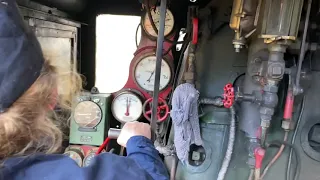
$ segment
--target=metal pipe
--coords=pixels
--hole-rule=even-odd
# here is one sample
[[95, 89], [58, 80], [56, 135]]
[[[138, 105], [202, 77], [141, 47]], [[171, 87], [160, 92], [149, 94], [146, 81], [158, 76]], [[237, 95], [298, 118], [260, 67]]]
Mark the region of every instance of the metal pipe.
[[[300, 126], [303, 113], [305, 106], [305, 96], [302, 101], [302, 103], [300, 113], [297, 121], [296, 128], [293, 135], [292, 139], [291, 144], [294, 145], [298, 131], [299, 127]], [[286, 180], [290, 180], [291, 169], [291, 165], [292, 159], [293, 149], [291, 148], [289, 155], [287, 168], [286, 179]]]
[[155, 141], [156, 137], [155, 131], [156, 132], [157, 113], [159, 93], [160, 80], [161, 70], [162, 59], [163, 49], [164, 36], [165, 24], [166, 8], [167, 4], [167, 0], [161, 0], [160, 9], [160, 10], [159, 31], [157, 41], [156, 61], [155, 74], [154, 88], [153, 95], [153, 102], [151, 118], [151, 124], [152, 138], [151, 136], [152, 141]]
[[170, 172], [170, 180], [175, 180], [176, 178], [176, 169], [177, 171], [178, 158], [177, 158], [176, 154], [171, 155], [173, 156], [172, 160], [172, 164]]
[[229, 133], [229, 137], [227, 149], [226, 154], [223, 161], [222, 165], [219, 172], [217, 180], [222, 180], [224, 179], [228, 168], [230, 163], [233, 151], [235, 138], [236, 126], [236, 113], [234, 108], [233, 105], [230, 109], [231, 117], [231, 121]]
[[253, 180], [254, 174], [254, 169], [251, 169], [250, 172], [248, 179], [249, 180]]
[[221, 97], [215, 97], [213, 98], [203, 98], [199, 100], [200, 104], [208, 105], [212, 105], [220, 107], [224, 106], [223, 105], [223, 98]]
[[300, 77], [301, 73], [302, 63], [304, 59], [305, 53], [306, 39], [308, 30], [309, 22], [310, 15], [311, 9], [312, 0], [308, 0], [308, 4], [306, 16], [305, 21], [304, 31], [302, 41], [300, 53], [299, 58], [297, 73], [296, 80], [296, 85], [300, 90]]
[[[270, 167], [279, 159], [283, 152], [285, 147], [285, 145], [281, 145], [281, 146], [277, 153], [273, 158], [268, 164], [264, 170], [262, 175], [261, 175], [260, 179], [263, 179], [267, 173]], [[284, 136], [284, 140], [282, 141], [286, 142], [288, 138], [288, 133], [290, 132], [286, 131]]]

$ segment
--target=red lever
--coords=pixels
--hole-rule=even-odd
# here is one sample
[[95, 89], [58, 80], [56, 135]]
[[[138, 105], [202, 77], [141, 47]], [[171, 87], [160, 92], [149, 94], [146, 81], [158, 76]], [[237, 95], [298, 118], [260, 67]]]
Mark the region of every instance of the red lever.
[[265, 150], [263, 148], [259, 147], [257, 148], [256, 148], [254, 152], [255, 158], [255, 169], [261, 169], [262, 165], [262, 162], [264, 158], [265, 154]]
[[223, 103], [225, 108], [231, 108], [234, 103], [235, 99], [234, 87], [233, 86], [231, 83], [227, 83], [229, 84], [226, 84], [224, 88], [224, 92], [223, 96], [224, 98]]

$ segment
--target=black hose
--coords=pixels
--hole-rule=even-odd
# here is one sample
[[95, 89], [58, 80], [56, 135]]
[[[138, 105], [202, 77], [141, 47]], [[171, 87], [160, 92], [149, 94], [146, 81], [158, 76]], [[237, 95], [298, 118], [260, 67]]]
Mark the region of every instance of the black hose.
[[309, 25], [309, 21], [311, 9], [312, 0], [308, 0], [307, 12], [306, 14], [304, 30], [302, 40], [301, 48], [299, 58], [297, 73], [296, 80], [296, 86], [300, 87], [300, 79], [301, 73], [302, 63], [304, 59], [305, 53], [305, 49], [307, 34]]
[[138, 37], [137, 39], [139, 28], [141, 25], [141, 23], [139, 23], [136, 29], [135, 38], [136, 47], [138, 48]]
[[[176, 71], [174, 75], [172, 87], [172, 91], [174, 91], [177, 85], [177, 79], [180, 72], [181, 66], [184, 56], [184, 54], [188, 46], [191, 39], [192, 38], [188, 35], [190, 34], [186, 34], [186, 38], [183, 44], [180, 52], [181, 52], [179, 57], [178, 64], [176, 68]], [[172, 92], [169, 100], [169, 104], [171, 104], [172, 97], [173, 93]]]
[[290, 143], [278, 140], [274, 140], [276, 141], [269, 142], [267, 147], [274, 146], [280, 147], [282, 145], [288, 146], [289, 147], [294, 151], [296, 159], [297, 163], [296, 161], [296, 166], [294, 180], [299, 180], [300, 173], [301, 169], [301, 159], [299, 155], [298, 150], [296, 146]]

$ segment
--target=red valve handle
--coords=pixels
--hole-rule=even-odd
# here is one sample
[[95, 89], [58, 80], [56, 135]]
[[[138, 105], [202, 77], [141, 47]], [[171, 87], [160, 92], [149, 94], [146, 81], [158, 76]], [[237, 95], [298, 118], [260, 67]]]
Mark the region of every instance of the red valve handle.
[[230, 83], [229, 83], [225, 85], [224, 90], [224, 95], [223, 93], [224, 98], [223, 103], [225, 108], [231, 108], [234, 103], [235, 99], [235, 95], [233, 85]]
[[[159, 122], [163, 122], [168, 116], [170, 112], [169, 107], [167, 103], [164, 99], [160, 98], [159, 98], [157, 110], [157, 121]], [[153, 98], [148, 98], [150, 99], [146, 100], [143, 106], [143, 114], [146, 119], [150, 121], [151, 121], [152, 107]]]

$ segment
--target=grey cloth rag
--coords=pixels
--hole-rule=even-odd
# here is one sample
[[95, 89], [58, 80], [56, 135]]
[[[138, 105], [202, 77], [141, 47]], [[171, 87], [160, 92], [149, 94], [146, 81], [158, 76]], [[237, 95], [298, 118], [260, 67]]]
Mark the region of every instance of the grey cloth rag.
[[173, 94], [172, 101], [172, 109], [170, 113], [171, 117], [173, 121], [174, 129], [174, 142], [176, 149], [177, 155], [180, 161], [184, 163], [188, 160], [189, 149], [191, 144], [195, 144], [199, 146], [202, 145], [202, 141], [200, 132], [198, 112], [198, 105], [199, 93], [192, 84], [186, 83], [178, 86], [175, 90]]

